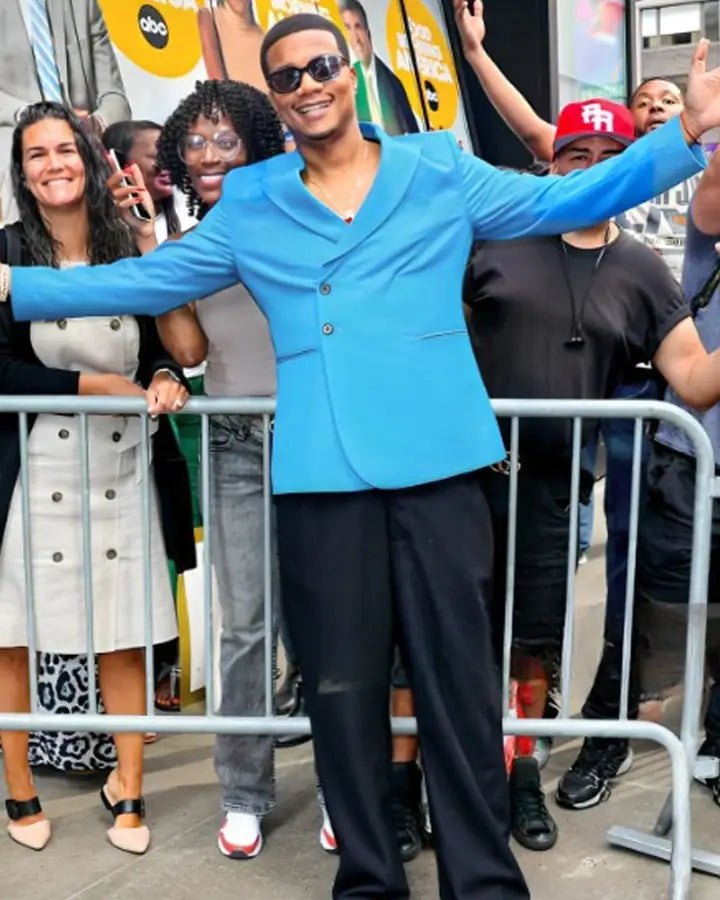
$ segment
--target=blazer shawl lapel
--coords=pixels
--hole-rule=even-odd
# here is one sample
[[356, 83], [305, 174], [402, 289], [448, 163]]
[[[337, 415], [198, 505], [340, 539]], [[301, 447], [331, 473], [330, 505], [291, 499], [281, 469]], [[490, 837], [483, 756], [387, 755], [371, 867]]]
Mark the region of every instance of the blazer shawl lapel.
[[297, 151], [286, 156], [264, 176], [264, 190], [271, 201], [299, 224], [332, 242], [325, 264], [329, 263], [351, 251], [382, 225], [402, 200], [412, 180], [420, 158], [420, 148], [418, 144], [394, 139], [372, 124], [361, 123], [361, 128], [365, 138], [380, 142], [381, 148], [380, 164], [373, 184], [354, 221], [349, 225], [308, 191], [301, 179], [301, 172], [304, 165], [301, 155]]
[[362, 123], [361, 128], [366, 138], [379, 141], [381, 148], [380, 164], [373, 184], [355, 219], [350, 226], [345, 225], [340, 238], [325, 263], [330, 263], [347, 254], [360, 244], [381, 227], [402, 201], [412, 181], [420, 159], [420, 147], [419, 143], [391, 137], [378, 127], [370, 124]]

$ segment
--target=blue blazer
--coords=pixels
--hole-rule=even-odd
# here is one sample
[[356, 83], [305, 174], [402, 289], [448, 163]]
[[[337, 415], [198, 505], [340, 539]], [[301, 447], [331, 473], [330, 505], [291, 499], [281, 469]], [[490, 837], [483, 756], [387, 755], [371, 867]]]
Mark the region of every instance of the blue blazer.
[[36, 319], [114, 314], [160, 314], [242, 280], [268, 318], [278, 366], [278, 393], [273, 452], [274, 492], [343, 492], [377, 488], [402, 488], [453, 476], [492, 464], [504, 456], [503, 444], [471, 348], [462, 312], [461, 284], [473, 239], [513, 238], [529, 234], [557, 234], [604, 220], [664, 191], [703, 168], [701, 151], [687, 148], [677, 120], [645, 137], [614, 159], [559, 179], [503, 172], [459, 150], [452, 135], [443, 132], [391, 138], [373, 126], [362, 126], [366, 136], [381, 143], [381, 160], [376, 179], [355, 221], [349, 226], [308, 192], [301, 179], [302, 157], [292, 152], [227, 174], [221, 199], [192, 233], [145, 256], [96, 267], [12, 269], [12, 304], [17, 319]]

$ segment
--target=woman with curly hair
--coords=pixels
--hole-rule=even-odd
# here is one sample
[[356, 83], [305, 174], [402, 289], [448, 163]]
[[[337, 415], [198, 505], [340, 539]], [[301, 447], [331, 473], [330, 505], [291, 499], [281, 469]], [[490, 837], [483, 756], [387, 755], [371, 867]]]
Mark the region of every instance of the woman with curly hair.
[[[212, 529], [215, 537], [210, 550], [218, 584], [221, 613], [220, 679], [222, 696], [219, 713], [238, 717], [265, 714], [264, 572], [263, 567], [263, 422], [260, 416], [218, 415], [211, 420], [210, 448]], [[223, 180], [230, 170], [281, 154], [284, 149], [283, 129], [266, 95], [249, 85], [230, 81], [197, 82], [195, 91], [181, 102], [167, 120], [158, 144], [160, 166], [168, 170], [172, 183], [186, 195], [189, 213], [202, 219], [220, 198]], [[197, 304], [176, 309], [157, 320], [162, 340], [178, 363], [191, 368], [206, 359], [205, 393], [212, 396], [275, 396], [275, 359], [266, 321], [243, 284], [237, 284]], [[274, 744], [271, 736], [217, 735], [215, 747], [215, 767], [220, 782], [224, 815], [218, 836], [218, 847], [225, 856], [242, 860], [254, 857], [262, 850], [261, 818], [274, 806]], [[139, 250], [144, 254], [157, 245], [152, 224], [128, 217]], [[326, 814], [319, 836], [324, 849], [334, 851], [336, 842]], [[122, 188], [115, 195], [125, 207], [134, 201]], [[251, 219], [237, 227], [254, 227]]]
[[[78, 122], [58, 103], [38, 103], [25, 108], [13, 133], [11, 172], [21, 221], [0, 231], [0, 258], [60, 268], [108, 263], [135, 252], [130, 234], [119, 217], [107, 181], [106, 163]], [[144, 545], [138, 524], [141, 509], [140, 462], [141, 423], [137, 417], [100, 415], [88, 419], [90, 506], [90, 560], [98, 679], [105, 710], [114, 715], [136, 715], [145, 712]], [[83, 538], [79, 457], [80, 427], [74, 416], [41, 414], [31, 417], [28, 452], [36, 647], [40, 652], [39, 704], [45, 712], [88, 712]], [[0, 310], [0, 391], [4, 394], [145, 396], [152, 414], [180, 408], [188, 397], [180, 369], [162, 349], [153, 318], [125, 316], [15, 323], [9, 311]], [[30, 712], [28, 646], [18, 420], [13, 414], [0, 417], [0, 712]], [[40, 760], [61, 769], [112, 768], [116, 751], [117, 764], [100, 793], [115, 822], [107, 835], [115, 847], [133, 853], [145, 853], [151, 835], [142, 820], [143, 734], [115, 734], [114, 743], [87, 734], [67, 735], [38, 735]], [[52, 834], [33, 785], [26, 732], [2, 732], [10, 836], [20, 844], [40, 851]], [[170, 528], [161, 531], [159, 504], [151, 491], [151, 574], [153, 627], [156, 640], [165, 642], [177, 634], [164, 545], [181, 566], [182, 521], [175, 504]], [[180, 492], [170, 460], [178, 454], [164, 416], [154, 429], [153, 459], [161, 504], [163, 472], [175, 496]], [[193, 531], [187, 515], [183, 552]]]

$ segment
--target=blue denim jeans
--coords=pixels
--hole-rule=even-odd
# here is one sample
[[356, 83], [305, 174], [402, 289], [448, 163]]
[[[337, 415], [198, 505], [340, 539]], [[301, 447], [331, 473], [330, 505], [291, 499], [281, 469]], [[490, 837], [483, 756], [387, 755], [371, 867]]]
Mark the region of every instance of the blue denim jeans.
[[[592, 542], [594, 518], [594, 490], [590, 492], [588, 503], [579, 503], [579, 551], [581, 555], [588, 550]], [[596, 438], [581, 449], [581, 469], [591, 473], [595, 476], [598, 445]]]
[[[217, 580], [221, 613], [220, 672], [222, 696], [219, 714], [237, 716], [265, 715], [265, 660], [263, 522], [263, 426], [261, 417], [221, 415], [212, 417], [210, 426], [211, 504], [212, 525], [211, 556]], [[218, 735], [215, 744], [215, 768], [222, 789], [222, 809], [263, 815], [273, 807], [275, 798], [273, 737], [269, 736]]]

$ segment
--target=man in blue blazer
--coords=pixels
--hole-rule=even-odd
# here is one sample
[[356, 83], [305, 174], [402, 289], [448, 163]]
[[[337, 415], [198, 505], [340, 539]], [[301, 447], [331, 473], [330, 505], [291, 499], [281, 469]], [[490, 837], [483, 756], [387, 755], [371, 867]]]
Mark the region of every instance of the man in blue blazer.
[[[11, 291], [16, 318], [34, 319], [141, 312], [158, 314], [243, 280], [269, 320], [278, 363], [278, 400], [272, 460], [281, 574], [290, 631], [305, 681], [319, 773], [341, 852], [334, 898], [405, 898], [409, 894], [391, 822], [388, 688], [392, 643], [399, 641], [415, 696], [439, 861], [440, 896], [445, 900], [518, 900], [529, 895], [508, 844], [508, 795], [502, 750], [500, 693], [485, 608], [491, 580], [492, 540], [487, 508], [475, 472], [504, 457], [504, 448], [472, 352], [462, 313], [461, 284], [472, 240], [560, 233], [594, 223], [657, 194], [702, 168], [696, 135], [720, 123], [720, 72], [704, 73], [705, 44], [701, 45], [688, 82], [686, 118], [667, 124], [604, 164], [560, 178], [501, 173], [458, 148], [452, 135], [439, 133], [389, 138], [373, 126], [359, 128], [353, 99], [356, 80], [343, 35], [322, 17], [303, 15], [280, 21], [265, 37], [261, 59], [273, 100], [299, 151], [229, 172], [221, 199], [191, 234], [144, 257], [96, 267], [13, 269]], [[8, 294], [8, 271], [0, 268], [0, 296]]]

